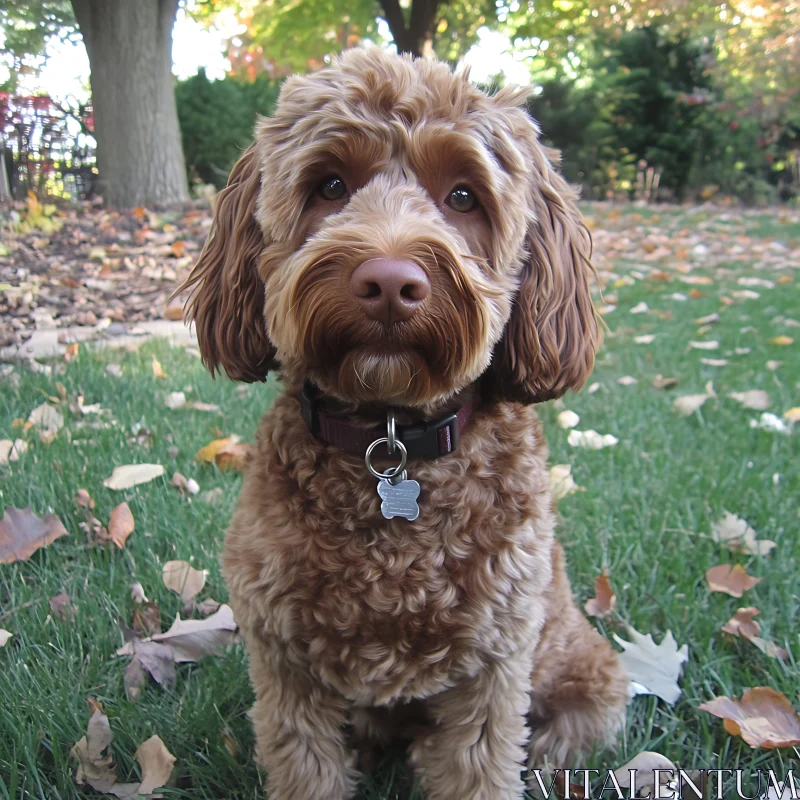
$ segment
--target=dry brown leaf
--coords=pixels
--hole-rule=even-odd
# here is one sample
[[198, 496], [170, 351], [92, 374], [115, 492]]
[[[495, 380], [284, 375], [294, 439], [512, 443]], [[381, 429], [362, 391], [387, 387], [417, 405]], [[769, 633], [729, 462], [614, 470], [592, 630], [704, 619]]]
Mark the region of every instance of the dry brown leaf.
[[183, 494], [197, 495], [199, 491], [199, 485], [192, 479], [188, 479], [179, 472], [174, 472], [171, 482], [171, 485], [175, 487]]
[[69, 362], [77, 356], [79, 351], [79, 345], [78, 341], [73, 343], [69, 344], [66, 348], [64, 356], [65, 360]]
[[206, 579], [206, 571], [194, 569], [188, 562], [177, 560], [166, 562], [162, 570], [162, 578], [166, 587], [180, 595], [185, 605], [190, 603], [204, 587]]
[[171, 255], [175, 258], [182, 258], [185, 252], [185, 248], [186, 246], [184, 240], [177, 240], [172, 243], [170, 247], [170, 251]]
[[762, 578], [756, 578], [747, 574], [744, 568], [738, 564], [732, 567], [728, 563], [710, 568], [705, 574], [711, 591], [725, 593], [737, 598], [742, 597], [743, 593], [751, 589], [761, 582]]
[[155, 602], [146, 602], [139, 605], [134, 609], [132, 617], [132, 627], [135, 633], [142, 638], [148, 637], [162, 632], [160, 613], [158, 606]]
[[[613, 772], [621, 788], [631, 788], [631, 772], [635, 773], [635, 784], [638, 796], [642, 793], [638, 790], [652, 789], [655, 785], [658, 775], [654, 770], [672, 770], [675, 775], [677, 771], [676, 765], [663, 755], [650, 751], [642, 751], [627, 763]], [[658, 796], [666, 798], [673, 796], [666, 793], [660, 793], [666, 789], [661, 776], [660, 791]], [[652, 792], [643, 796], [653, 797]]]
[[611, 586], [607, 572], [603, 572], [595, 581], [595, 597], [588, 600], [585, 605], [585, 611], [589, 616], [598, 617], [605, 617], [610, 615], [614, 610], [616, 606], [616, 596]]
[[745, 608], [739, 608], [731, 619], [722, 627], [722, 631], [733, 636], [741, 636], [747, 639], [751, 639], [758, 636], [761, 631], [760, 624], [753, 619], [761, 612], [755, 607], [747, 607]]
[[167, 373], [163, 370], [162, 366], [158, 360], [153, 355], [152, 360], [152, 367], [153, 373], [156, 378], [166, 378], [168, 377]]
[[764, 539], [758, 540], [756, 531], [743, 520], [725, 510], [725, 516], [719, 521], [712, 525], [711, 538], [716, 542], [726, 544], [731, 550], [743, 552], [752, 555], [766, 555], [777, 545], [774, 541]]
[[114, 468], [111, 476], [103, 482], [104, 487], [116, 490], [124, 490], [140, 484], [146, 483], [164, 474], [164, 469], [162, 465], [158, 464], [137, 464], [133, 465], [126, 465]]
[[34, 425], [39, 426], [41, 434], [44, 434], [44, 442], [49, 443], [54, 439], [58, 432], [64, 426], [64, 416], [56, 409], [47, 403], [43, 403], [32, 411], [29, 416], [28, 421]]
[[211, 598], [207, 598], [194, 606], [195, 610], [199, 613], [201, 617], [207, 617], [217, 612], [222, 604], [218, 601]]
[[135, 757], [141, 768], [142, 774], [142, 781], [138, 790], [139, 795], [150, 795], [158, 788], [166, 786], [170, 779], [176, 758], [168, 751], [163, 742], [158, 736], [154, 735], [146, 741], [137, 749]]
[[108, 532], [110, 540], [120, 549], [124, 547], [127, 539], [134, 530], [135, 526], [134, 518], [127, 503], [123, 502], [113, 509], [110, 516], [108, 527]]
[[689, 346], [694, 349], [707, 350], [714, 350], [719, 349], [719, 341], [709, 340], [707, 341], [690, 341]]
[[75, 618], [75, 609], [68, 594], [63, 592], [49, 599], [49, 607], [54, 615], [65, 621], [69, 621]]
[[170, 687], [175, 685], [176, 678], [174, 652], [171, 647], [151, 640], [139, 641], [128, 643], [132, 645], [133, 657], [126, 670], [124, 677], [124, 684], [127, 696], [133, 701], [137, 700], [148, 674], [160, 685]]
[[208, 403], [201, 401], [195, 401], [189, 405], [191, 409], [198, 411], [212, 413], [216, 413], [221, 411], [220, 407], [216, 404]]
[[4, 515], [0, 521], [0, 564], [12, 563], [16, 561], [27, 561], [36, 550], [50, 544], [60, 537], [68, 535], [68, 532], [58, 517], [53, 514], [40, 518], [28, 507], [21, 509], [7, 507]]
[[154, 641], [169, 645], [173, 650], [175, 663], [197, 661], [206, 656], [213, 655], [222, 655], [224, 649], [235, 641], [237, 628], [231, 608], [223, 604], [216, 613], [203, 620], [181, 620], [180, 615], [176, 615], [176, 620], [168, 631], [162, 634], [152, 637]]
[[746, 408], [761, 411], [765, 410], [770, 407], [771, 402], [767, 392], [763, 390], [751, 390], [743, 392], [732, 392], [727, 395]]
[[109, 749], [113, 736], [109, 724], [107, 716], [97, 709], [92, 715], [87, 727], [87, 734], [78, 741], [71, 750], [71, 756], [80, 761], [76, 773], [75, 780], [78, 785], [88, 784], [98, 792], [108, 792], [116, 782], [117, 778], [116, 767]]
[[701, 408], [705, 402], [713, 396], [709, 394], [695, 394], [691, 395], [685, 395], [677, 397], [673, 402], [672, 409], [676, 412], [683, 416], [688, 416]]
[[14, 635], [8, 631], [4, 629], [0, 629], [0, 648], [5, 647], [9, 639]]
[[740, 700], [724, 697], [716, 697], [711, 701], [700, 705], [699, 709], [723, 719], [725, 729], [730, 735], [739, 736], [753, 748], [775, 749], [800, 746], [800, 717], [794, 710], [790, 701], [782, 694], [769, 687], [755, 687], [744, 692]]

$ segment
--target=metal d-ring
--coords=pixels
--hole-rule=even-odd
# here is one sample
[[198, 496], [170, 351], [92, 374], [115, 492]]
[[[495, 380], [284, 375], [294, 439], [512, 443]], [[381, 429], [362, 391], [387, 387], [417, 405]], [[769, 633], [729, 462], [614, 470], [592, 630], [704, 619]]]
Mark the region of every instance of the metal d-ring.
[[387, 437], [383, 437], [375, 440], [369, 446], [365, 454], [365, 464], [370, 473], [379, 480], [387, 480], [394, 485], [402, 480], [408, 456], [407, 450], [403, 443], [399, 440], [395, 440], [395, 446], [400, 449], [401, 457], [400, 463], [396, 467], [391, 467], [385, 472], [379, 472], [371, 465], [371, 454], [378, 445], [389, 441]]
[[389, 455], [393, 455], [395, 451], [396, 438], [395, 414], [393, 409], [389, 409], [387, 412], [387, 448]]

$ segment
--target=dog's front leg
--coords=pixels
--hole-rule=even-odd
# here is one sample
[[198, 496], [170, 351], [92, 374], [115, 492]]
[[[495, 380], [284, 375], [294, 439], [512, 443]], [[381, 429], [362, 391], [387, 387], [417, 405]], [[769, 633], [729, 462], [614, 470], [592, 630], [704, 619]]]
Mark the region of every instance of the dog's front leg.
[[354, 754], [346, 748], [344, 730], [348, 702], [307, 675], [292, 668], [274, 652], [268, 653], [263, 643], [256, 644], [248, 637], [251, 676], [257, 699], [251, 711], [256, 739], [257, 761], [267, 773], [267, 800], [308, 800], [313, 797], [322, 800], [344, 800], [353, 797], [358, 779]]
[[429, 733], [421, 736], [411, 746], [411, 760], [420, 775], [426, 800], [518, 800], [523, 797], [523, 783], [521, 773], [526, 755], [524, 748], [527, 738], [525, 716], [529, 703], [530, 657], [520, 655], [502, 663], [495, 663], [484, 669], [477, 675], [425, 701], [435, 728]]

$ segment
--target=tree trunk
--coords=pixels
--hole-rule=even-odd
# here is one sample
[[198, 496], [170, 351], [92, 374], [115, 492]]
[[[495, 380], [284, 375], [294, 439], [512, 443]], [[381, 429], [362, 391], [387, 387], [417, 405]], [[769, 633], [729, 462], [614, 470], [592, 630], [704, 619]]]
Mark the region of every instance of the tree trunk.
[[172, 72], [172, 31], [179, 0], [71, 0], [89, 57], [100, 190], [109, 206], [123, 209], [139, 206], [160, 207], [187, 202], [189, 195], [175, 100]]
[[440, 0], [413, 0], [411, 7], [409, 23], [407, 27], [399, 0], [380, 0], [380, 4], [399, 53], [409, 53], [415, 57], [431, 55], [435, 20]]

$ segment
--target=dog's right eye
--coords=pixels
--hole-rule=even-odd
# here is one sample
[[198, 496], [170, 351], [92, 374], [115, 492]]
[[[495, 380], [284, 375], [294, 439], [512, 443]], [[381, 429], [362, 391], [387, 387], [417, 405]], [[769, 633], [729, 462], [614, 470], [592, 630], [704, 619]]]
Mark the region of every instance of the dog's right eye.
[[337, 176], [332, 176], [323, 181], [319, 188], [320, 193], [324, 199], [331, 201], [339, 200], [347, 194], [347, 188], [343, 180]]

